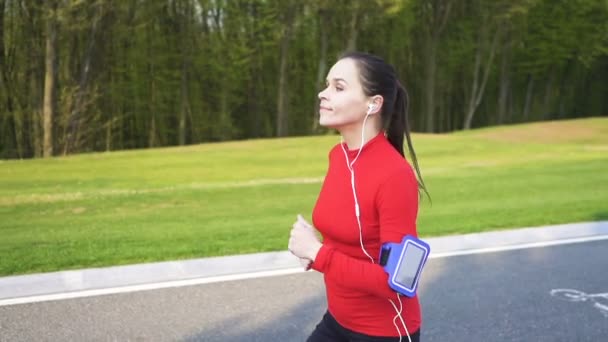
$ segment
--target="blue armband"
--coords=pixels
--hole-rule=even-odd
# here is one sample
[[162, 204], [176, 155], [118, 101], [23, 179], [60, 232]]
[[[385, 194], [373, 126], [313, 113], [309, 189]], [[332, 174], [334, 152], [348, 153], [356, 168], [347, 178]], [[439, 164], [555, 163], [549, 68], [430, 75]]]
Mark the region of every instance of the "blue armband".
[[390, 287], [395, 291], [406, 296], [411, 297], [415, 296], [419, 280], [424, 266], [430, 252], [430, 246], [422, 240], [407, 234], [400, 243], [386, 243], [382, 245], [379, 263], [389, 275], [388, 282]]

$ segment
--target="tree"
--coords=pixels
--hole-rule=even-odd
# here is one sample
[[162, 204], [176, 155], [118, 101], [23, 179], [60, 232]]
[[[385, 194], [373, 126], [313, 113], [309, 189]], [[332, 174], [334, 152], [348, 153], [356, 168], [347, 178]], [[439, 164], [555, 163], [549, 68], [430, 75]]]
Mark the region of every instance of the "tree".
[[423, 89], [424, 97], [424, 104], [423, 111], [426, 121], [425, 130], [432, 133], [435, 129], [435, 116], [436, 104], [435, 99], [436, 85], [437, 53], [440, 40], [443, 33], [447, 25], [450, 13], [454, 5], [454, 0], [421, 0], [416, 8], [416, 11], [421, 19], [419, 28], [422, 32], [422, 43], [424, 66], [424, 85]]
[[65, 155], [80, 147], [81, 127], [86, 120], [85, 115], [87, 98], [87, 93], [90, 87], [91, 71], [92, 64], [91, 62], [98, 37], [98, 30], [104, 15], [104, 11], [105, 1], [98, 1], [91, 6], [94, 11], [92, 18], [86, 45], [86, 49], [82, 57], [81, 68], [78, 82], [73, 92], [73, 101], [70, 109], [68, 118], [63, 153]]
[[395, 66], [398, 76], [410, 93], [409, 123], [416, 131], [441, 132], [504, 123], [598, 115], [604, 115], [608, 109], [607, 85], [608, 71], [608, 4], [605, 0], [374, 0], [299, 1], [259, 0], [93, 0], [0, 0], [0, 158], [26, 158], [85, 152], [193, 144], [199, 142], [322, 133], [328, 131], [318, 126], [318, 96], [328, 69], [344, 51], [355, 49], [378, 54]]
[[[479, 14], [473, 18], [481, 18], [481, 22], [477, 24], [478, 31], [474, 33], [476, 35], [475, 54], [474, 58], [472, 83], [467, 106], [463, 127], [465, 130], [470, 129], [473, 117], [483, 97], [490, 72], [504, 23], [500, 18], [500, 14], [501, 9], [496, 6], [497, 2], [492, 3], [494, 6], [489, 5], [485, 0], [474, 1], [474, 6]], [[483, 8], [486, 6], [490, 8]]]
[[53, 155], [53, 121], [55, 114], [55, 106], [56, 68], [57, 38], [57, 12], [58, 4], [56, 0], [47, 0], [46, 15], [47, 26], [46, 35], [45, 73], [44, 97], [43, 118], [44, 122], [43, 127], [44, 136], [43, 143], [43, 157], [49, 157]]
[[297, 13], [299, 9], [297, 0], [290, 0], [281, 2], [279, 13], [279, 19], [281, 24], [280, 41], [280, 61], [278, 73], [277, 113], [276, 124], [276, 133], [278, 137], [287, 136], [288, 132], [288, 121], [289, 117], [288, 100], [289, 94], [287, 93], [288, 87], [287, 81], [288, 79], [288, 64], [290, 45], [292, 39]]

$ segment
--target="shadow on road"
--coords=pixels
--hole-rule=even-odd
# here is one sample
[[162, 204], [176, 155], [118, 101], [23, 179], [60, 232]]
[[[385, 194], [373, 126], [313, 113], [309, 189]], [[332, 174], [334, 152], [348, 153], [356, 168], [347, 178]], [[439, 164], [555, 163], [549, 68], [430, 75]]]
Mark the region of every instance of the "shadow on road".
[[[250, 309], [235, 313], [232, 317], [225, 319], [193, 335], [186, 337], [183, 341], [191, 342], [200, 341], [211, 342], [218, 341], [226, 342], [249, 341], [257, 341], [261, 342], [274, 341], [304, 341], [321, 318], [326, 309], [326, 300], [323, 292], [322, 294], [307, 298], [299, 304], [286, 310], [280, 307], [281, 312], [262, 312]], [[269, 319], [259, 323], [261, 317], [269, 317]]]

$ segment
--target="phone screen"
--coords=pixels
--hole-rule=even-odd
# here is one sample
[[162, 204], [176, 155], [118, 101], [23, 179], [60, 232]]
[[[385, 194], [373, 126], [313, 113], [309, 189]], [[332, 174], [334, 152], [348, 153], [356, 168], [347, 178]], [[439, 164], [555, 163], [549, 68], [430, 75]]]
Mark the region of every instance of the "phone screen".
[[395, 280], [400, 284], [409, 289], [412, 289], [415, 283], [421, 267], [424, 260], [425, 250], [415, 244], [409, 243], [406, 244], [402, 259], [398, 269], [395, 275]]

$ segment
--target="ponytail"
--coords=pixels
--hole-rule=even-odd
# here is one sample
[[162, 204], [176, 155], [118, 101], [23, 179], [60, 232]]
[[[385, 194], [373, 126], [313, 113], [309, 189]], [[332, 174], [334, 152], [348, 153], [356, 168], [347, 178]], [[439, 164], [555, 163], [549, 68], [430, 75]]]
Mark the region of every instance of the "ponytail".
[[390, 117], [388, 121], [388, 127], [385, 127], [388, 139], [392, 146], [405, 158], [403, 145], [404, 139], [404, 132], [406, 132], [406, 126], [407, 108], [408, 104], [405, 92], [398, 82], [395, 88], [394, 105], [390, 112]]
[[393, 66], [387, 63], [380, 57], [366, 53], [353, 51], [342, 55], [339, 59], [349, 58], [353, 59], [357, 64], [359, 71], [360, 80], [363, 87], [364, 94], [368, 96], [381, 95], [385, 99], [381, 113], [383, 127], [386, 133], [388, 141], [405, 159], [404, 146], [404, 138], [405, 136], [408, 148], [408, 153], [416, 173], [419, 192], [424, 191], [430, 200], [430, 196], [422, 178], [417, 159], [410, 135], [410, 130], [408, 120], [408, 113], [409, 98], [406, 90], [397, 79], [397, 75]]
[[388, 122], [388, 127], [386, 127], [387, 138], [393, 147], [405, 158], [404, 147], [403, 149], [405, 135], [408, 148], [408, 152], [417, 175], [418, 189], [424, 191], [430, 200], [430, 196], [422, 177], [417, 158], [410, 135], [410, 131], [408, 119], [408, 115], [409, 97], [407, 92], [400, 82], [396, 80], [395, 93], [395, 100], [393, 108], [390, 114], [390, 118]]

